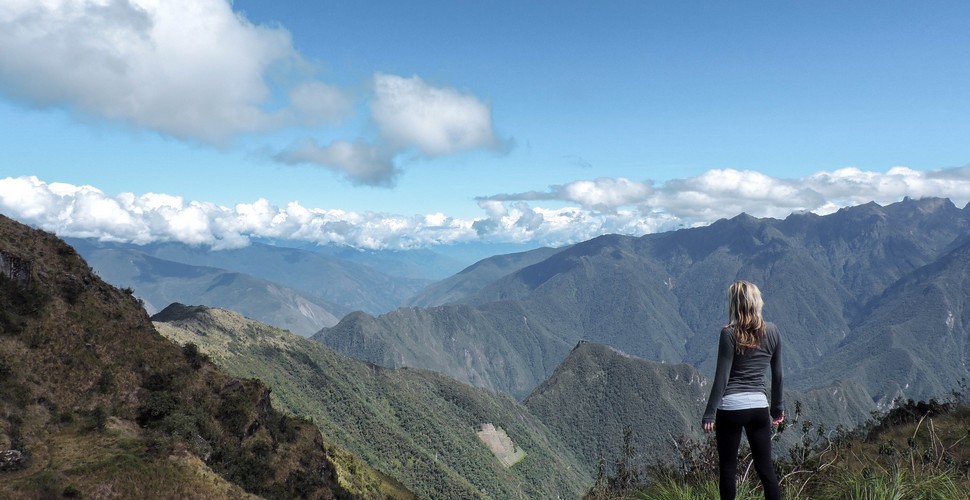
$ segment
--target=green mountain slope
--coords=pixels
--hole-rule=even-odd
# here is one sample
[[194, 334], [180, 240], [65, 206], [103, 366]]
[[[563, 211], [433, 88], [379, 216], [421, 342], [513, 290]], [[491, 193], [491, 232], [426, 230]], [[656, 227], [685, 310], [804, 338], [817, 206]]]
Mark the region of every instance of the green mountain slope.
[[0, 498], [106, 497], [241, 498], [251, 493], [270, 498], [377, 496], [378, 490], [364, 486], [357, 475], [347, 475], [338, 483], [334, 448], [324, 443], [318, 430], [306, 421], [282, 415], [270, 405], [268, 389], [257, 381], [234, 379], [217, 370], [195, 350], [181, 348], [159, 335], [134, 297], [103, 282], [70, 246], [53, 236], [0, 216], [0, 453], [5, 459], [0, 475]]
[[526, 396], [538, 382], [548, 377], [571, 347], [559, 334], [566, 325], [551, 318], [533, 321], [520, 303], [505, 301], [480, 306], [454, 305], [431, 308], [404, 308], [377, 318], [361, 313], [351, 313], [334, 328], [326, 329], [312, 337], [338, 351], [387, 367], [419, 367], [442, 373], [462, 382], [511, 394], [517, 398]]
[[824, 360], [811, 370], [798, 374], [794, 382], [801, 386], [809, 386], [822, 379], [833, 377], [862, 380], [882, 404], [889, 404], [897, 395], [916, 399], [935, 397], [946, 394], [969, 376], [970, 346], [967, 339], [970, 323], [970, 242], [958, 247], [937, 261], [905, 276], [869, 305], [873, 311], [861, 325]]
[[235, 310], [245, 315], [301, 335], [309, 336], [325, 326], [333, 326], [349, 309], [281, 285], [241, 273], [168, 261], [149, 256], [135, 249], [97, 248], [82, 240], [77, 242], [77, 249], [103, 279], [116, 286], [133, 289], [136, 296], [144, 301], [146, 310], [152, 314], [174, 302], [206, 304]]
[[[586, 462], [594, 467], [602, 459], [610, 466], [620, 459], [625, 429], [630, 426], [634, 446], [638, 451], [635, 463], [642, 464], [671, 459], [674, 454], [674, 444], [680, 436], [700, 437], [700, 423], [710, 389], [709, 381], [690, 365], [658, 363], [627, 355], [608, 346], [584, 341], [577, 346], [549, 378], [522, 402]], [[846, 383], [806, 392], [788, 390], [785, 395], [788, 415], [794, 415], [797, 401], [805, 418], [834, 430], [839, 424], [851, 429], [862, 423], [876, 407], [860, 384]], [[799, 436], [789, 432], [775, 445], [775, 453], [783, 455]]]
[[538, 416], [589, 464], [596, 465], [601, 457], [611, 464], [620, 456], [625, 427], [632, 426], [634, 440], [646, 460], [670, 457], [669, 446], [680, 434], [694, 435], [701, 419], [709, 387], [706, 380], [691, 366], [684, 364], [662, 364], [628, 356], [604, 345], [587, 342], [578, 345], [556, 370], [553, 376], [538, 387], [523, 403]]
[[[467, 386], [446, 377], [423, 370], [389, 370], [347, 358], [322, 345], [222, 310], [174, 305], [155, 316], [157, 329], [164, 335], [180, 343], [192, 342], [232, 374], [262, 379], [273, 388], [273, 397], [281, 406], [296, 413], [310, 416], [325, 435], [425, 498], [519, 498], [576, 497], [592, 483], [591, 474], [540, 421], [508, 395]], [[508, 468], [477, 435], [487, 423], [507, 434], [516, 449], [524, 451], [526, 456]]]

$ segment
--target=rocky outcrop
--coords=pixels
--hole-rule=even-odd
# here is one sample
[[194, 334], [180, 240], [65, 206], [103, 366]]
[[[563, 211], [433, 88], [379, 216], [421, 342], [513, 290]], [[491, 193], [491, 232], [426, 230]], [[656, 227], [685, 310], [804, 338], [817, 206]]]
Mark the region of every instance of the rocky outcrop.
[[22, 259], [4, 251], [0, 250], [0, 274], [14, 281], [23, 286], [29, 285], [31, 278], [31, 261]]
[[0, 451], [0, 471], [10, 471], [24, 469], [28, 464], [28, 456], [19, 450], [13, 449]]

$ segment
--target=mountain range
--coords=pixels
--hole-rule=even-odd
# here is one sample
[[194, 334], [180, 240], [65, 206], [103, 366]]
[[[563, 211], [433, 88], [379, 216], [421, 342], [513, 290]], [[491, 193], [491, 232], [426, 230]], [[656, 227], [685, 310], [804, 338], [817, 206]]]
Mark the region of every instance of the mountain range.
[[216, 307], [227, 307], [253, 318], [307, 336], [311, 335], [323, 327], [334, 325], [344, 315], [350, 311], [347, 307], [332, 303], [310, 294], [244, 273], [209, 267], [192, 265], [156, 258], [134, 248], [105, 247], [89, 240], [71, 241], [101, 278], [119, 287], [132, 289], [150, 315], [175, 302], [207, 304]]
[[[99, 263], [94, 270], [109, 273], [114, 266], [131, 267], [125, 260], [133, 252], [169, 263], [198, 266], [243, 274], [294, 290], [327, 304], [337, 305], [335, 313], [342, 314], [346, 311], [359, 310], [377, 314], [394, 309], [419, 290], [434, 280], [426, 278], [415, 278], [381, 272], [372, 267], [320, 251], [277, 246], [256, 242], [241, 248], [215, 250], [205, 246], [195, 246], [171, 242], [140, 245], [71, 238], [67, 242], [78, 247], [83, 256]], [[396, 257], [404, 276], [414, 272], [414, 259], [406, 253], [383, 253], [380, 260], [385, 268]], [[152, 285], [151, 268], [140, 282], [143, 287]], [[103, 250], [122, 250], [130, 252], [112, 255]], [[117, 282], [111, 282], [117, 286], [128, 286]], [[437, 262], [448, 260], [441, 257]]]
[[[886, 404], [897, 396], [928, 397], [947, 392], [968, 372], [961, 363], [962, 343], [952, 355], [958, 361], [941, 365], [916, 344], [928, 336], [918, 325], [943, 325], [935, 333], [953, 330], [953, 336], [966, 335], [958, 306], [943, 311], [925, 321], [898, 324], [888, 312], [905, 304], [917, 307], [927, 281], [933, 281], [954, 305], [965, 302], [970, 291], [956, 280], [941, 277], [965, 273], [965, 262], [956, 256], [969, 235], [968, 212], [943, 199], [906, 200], [883, 207], [873, 203], [844, 209], [830, 215], [794, 214], [785, 219], [757, 219], [744, 214], [706, 226], [638, 237], [607, 235], [562, 249], [535, 263], [518, 256], [523, 267], [491, 265], [508, 272], [486, 284], [472, 272], [466, 286], [460, 278], [450, 279], [448, 289], [472, 291], [444, 299], [450, 304], [423, 308], [405, 307], [377, 316], [354, 312], [313, 337], [345, 354], [386, 366], [411, 366], [435, 370], [472, 384], [504, 391], [522, 399], [550, 376], [580, 339], [606, 344], [641, 358], [668, 363], [687, 363], [708, 374], [713, 371], [716, 333], [726, 321], [726, 288], [739, 277], [760, 284], [765, 298], [765, 316], [780, 326], [785, 340], [785, 365], [795, 387], [805, 390], [856, 377], [852, 368], [866, 359], [902, 359], [910, 369], [897, 385], [867, 379], [865, 388], [877, 404]], [[880, 344], [876, 339], [891, 325], [897, 342]], [[837, 354], [855, 345], [858, 359], [848, 360]], [[912, 314], [930, 314], [924, 306]]]

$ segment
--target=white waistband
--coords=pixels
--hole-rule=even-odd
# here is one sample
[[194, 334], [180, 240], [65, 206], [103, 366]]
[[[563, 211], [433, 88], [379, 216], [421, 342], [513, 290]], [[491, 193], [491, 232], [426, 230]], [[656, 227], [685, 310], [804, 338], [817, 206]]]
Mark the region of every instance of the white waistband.
[[756, 408], [765, 408], [769, 406], [766, 395], [762, 392], [743, 392], [741, 393], [736, 393], [724, 396], [718, 408], [724, 410], [740, 410]]

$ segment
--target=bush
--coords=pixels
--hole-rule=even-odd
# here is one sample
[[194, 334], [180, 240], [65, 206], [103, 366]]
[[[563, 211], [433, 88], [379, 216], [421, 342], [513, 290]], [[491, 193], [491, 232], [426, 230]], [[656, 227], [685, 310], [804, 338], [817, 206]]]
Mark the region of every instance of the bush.
[[138, 415], [137, 419], [140, 425], [148, 425], [160, 420], [169, 415], [181, 405], [181, 401], [176, 394], [166, 391], [158, 391], [151, 393], [147, 396], [138, 410]]
[[171, 372], [158, 372], [150, 374], [143, 380], [142, 387], [151, 391], [165, 391], [176, 387], [175, 381], [176, 377], [175, 373], [170, 371]]
[[201, 352], [196, 344], [191, 342], [183, 345], [182, 352], [186, 359], [194, 369], [200, 369], [204, 363], [210, 359], [206, 355]]
[[9, 362], [4, 358], [0, 356], [0, 382], [6, 381], [9, 376], [12, 372], [12, 368]]
[[96, 387], [99, 392], [103, 394], [109, 394], [114, 390], [115, 386], [115, 378], [112, 372], [107, 370], [103, 370], [96, 384]]
[[197, 419], [193, 416], [180, 412], [175, 412], [164, 417], [158, 424], [158, 429], [171, 436], [185, 441], [191, 441], [198, 433]]
[[92, 411], [91, 418], [92, 419], [91, 426], [92, 430], [99, 432], [103, 432], [105, 430], [109, 416], [108, 411], [103, 406], [99, 405]]

